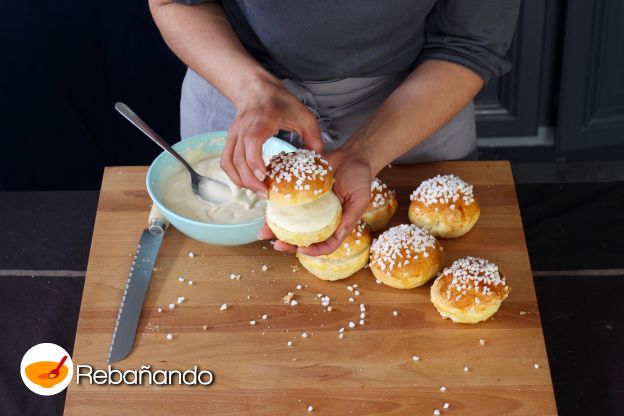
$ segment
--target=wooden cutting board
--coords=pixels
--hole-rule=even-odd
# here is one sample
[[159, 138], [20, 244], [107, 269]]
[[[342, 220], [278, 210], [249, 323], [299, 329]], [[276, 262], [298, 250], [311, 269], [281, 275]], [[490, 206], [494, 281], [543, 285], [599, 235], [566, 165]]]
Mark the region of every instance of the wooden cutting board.
[[[513, 291], [492, 320], [475, 325], [460, 325], [442, 319], [429, 301], [429, 285], [411, 290], [396, 290], [377, 283], [367, 268], [340, 282], [320, 281], [300, 267], [295, 256], [274, 251], [267, 241], [237, 247], [212, 246], [192, 240], [171, 227], [165, 235], [143, 308], [134, 349], [129, 357], [113, 366], [121, 370], [138, 369], [144, 364], [156, 369], [186, 370], [196, 365], [215, 374], [214, 384], [207, 387], [129, 385], [103, 386], [71, 383], [66, 402], [65, 415], [176, 415], [199, 414], [222, 415], [283, 415], [308, 414], [308, 406], [313, 406], [313, 414], [342, 415], [432, 415], [435, 408], [448, 415], [542, 415], [557, 414], [538, 308], [511, 171], [508, 162], [450, 162], [386, 168], [380, 175], [397, 192], [400, 206], [390, 225], [406, 223], [410, 192], [423, 180], [438, 174], [456, 174], [474, 185], [482, 216], [472, 231], [460, 239], [442, 240], [447, 264], [466, 255], [485, 257], [499, 265]], [[103, 370], [123, 288], [141, 230], [145, 227], [150, 204], [145, 188], [146, 167], [106, 168], [101, 190], [74, 351], [74, 364], [88, 364]], [[359, 304], [366, 304], [366, 325], [348, 329], [348, 321], [359, 321]], [[333, 312], [324, 312], [316, 293], [330, 296]], [[285, 305], [281, 299], [291, 290], [299, 306]], [[346, 288], [355, 283], [361, 293], [353, 303], [347, 299], [355, 295]], [[172, 310], [166, 307], [182, 295], [186, 301]], [[340, 327], [347, 327], [343, 340], [337, 335]], [[240, 280], [230, 280], [230, 274], [240, 274]], [[226, 312], [218, 309], [223, 303], [229, 304]]]

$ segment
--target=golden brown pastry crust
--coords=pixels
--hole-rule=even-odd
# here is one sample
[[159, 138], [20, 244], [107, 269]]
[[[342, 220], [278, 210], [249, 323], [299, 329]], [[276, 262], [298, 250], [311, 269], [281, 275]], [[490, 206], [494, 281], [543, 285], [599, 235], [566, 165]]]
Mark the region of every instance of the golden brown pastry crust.
[[480, 208], [473, 194], [473, 187], [454, 175], [448, 175], [438, 176], [423, 182], [410, 196], [411, 201], [408, 212], [409, 219], [413, 223], [428, 230], [434, 236], [446, 238], [453, 238], [462, 236], [472, 229], [480, 215]]
[[362, 268], [368, 263], [370, 248], [372, 241], [372, 237], [368, 228], [364, 223], [360, 221], [354, 230], [346, 237], [344, 241], [338, 249], [329, 255], [315, 256], [311, 256], [301, 253], [297, 253], [297, 256], [304, 267], [311, 273], [323, 280], [328, 280], [332, 281], [346, 278], [352, 275]]
[[282, 152], [272, 157], [267, 167], [268, 173], [264, 181], [268, 189], [268, 200], [274, 203], [291, 206], [303, 205], [318, 199], [330, 191], [334, 182], [334, 178], [331, 165], [318, 154], [308, 149], [299, 149], [293, 152]]
[[496, 265], [486, 260], [473, 257], [468, 257], [455, 261], [452, 266], [446, 268], [435, 281], [431, 288], [431, 301], [443, 318], [450, 318], [453, 322], [462, 323], [475, 323], [486, 320], [498, 311], [501, 304], [507, 297], [511, 289], [506, 283], [505, 277], [499, 272]]
[[378, 231], [386, 227], [389, 222], [396, 211], [398, 204], [395, 192], [392, 190], [388, 189], [387, 185], [376, 177], [371, 184], [371, 201], [367, 209], [361, 218], [371, 227], [371, 231]]
[[423, 229], [413, 225], [402, 224], [391, 228], [380, 235], [372, 244], [371, 251], [370, 267], [375, 277], [388, 286], [401, 289], [411, 289], [422, 285], [432, 278], [442, 269], [444, 256], [442, 247], [437, 240]]

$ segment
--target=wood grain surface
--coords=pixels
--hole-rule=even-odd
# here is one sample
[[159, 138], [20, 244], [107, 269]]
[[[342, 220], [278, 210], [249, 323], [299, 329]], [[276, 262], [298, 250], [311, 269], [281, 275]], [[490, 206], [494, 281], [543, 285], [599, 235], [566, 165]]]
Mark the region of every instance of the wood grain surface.
[[[476, 325], [460, 325], [441, 318], [429, 300], [429, 285], [411, 290], [396, 290], [377, 283], [367, 268], [338, 283], [321, 281], [305, 271], [294, 256], [275, 251], [267, 241], [236, 247], [217, 247], [194, 241], [170, 227], [163, 241], [143, 309], [133, 352], [113, 367], [123, 370], [150, 364], [153, 368], [186, 370], [196, 365], [214, 372], [215, 380], [212, 386], [103, 386], [71, 383], [67, 397], [65, 415], [196, 415], [284, 415], [307, 414], [310, 404], [314, 414], [339, 415], [432, 415], [435, 408], [445, 415], [556, 415], [554, 396], [529, 261], [510, 167], [507, 162], [449, 162], [387, 168], [380, 175], [398, 194], [400, 207], [391, 224], [407, 223], [408, 195], [421, 181], [437, 174], [455, 173], [472, 184], [481, 207], [481, 218], [470, 233], [458, 239], [440, 240], [445, 249], [445, 265], [465, 255], [481, 256], [498, 264], [513, 291], [492, 319]], [[73, 357], [74, 364], [88, 364], [103, 370], [124, 285], [141, 229], [145, 228], [150, 202], [145, 189], [146, 167], [106, 168], [99, 202]], [[359, 321], [359, 304], [366, 304], [366, 324], [349, 330], [348, 321]], [[325, 311], [315, 294], [330, 295], [333, 312]], [[357, 283], [361, 294], [351, 303], [347, 286]], [[281, 297], [293, 291], [299, 306], [285, 305]], [[172, 310], [166, 307], [182, 295], [187, 300]], [[343, 340], [337, 335], [340, 327], [347, 327]], [[230, 280], [230, 274], [241, 274], [240, 280]], [[222, 303], [228, 303], [228, 310], [218, 310]]]

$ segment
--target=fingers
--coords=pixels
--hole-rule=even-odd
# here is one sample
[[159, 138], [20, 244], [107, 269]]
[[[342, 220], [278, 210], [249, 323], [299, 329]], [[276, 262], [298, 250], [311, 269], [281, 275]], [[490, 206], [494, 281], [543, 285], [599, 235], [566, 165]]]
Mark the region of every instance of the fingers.
[[236, 123], [232, 123], [227, 133], [227, 140], [222, 154], [220, 160], [220, 166], [233, 183], [240, 187], [244, 186], [242, 181], [234, 164], [233, 157], [236, 144], [238, 137], [238, 129]]
[[297, 250], [298, 252], [312, 256], [316, 256], [330, 254], [334, 252], [339, 246], [344, 238], [344, 235], [340, 240], [335, 233], [334, 235], [322, 242], [311, 245], [307, 247], [299, 247]]
[[275, 238], [275, 235], [269, 227], [265, 221], [262, 227], [259, 231], [258, 234], [258, 238], [262, 240], [272, 239]]
[[276, 240], [273, 246], [275, 250], [282, 251], [282, 252], [295, 253], [297, 252], [297, 246], [287, 243], [284, 242], [280, 240]]
[[303, 141], [307, 148], [311, 149], [320, 154], [323, 150], [323, 142], [318, 124], [318, 121], [314, 115], [306, 108], [306, 110], [309, 114], [308, 116], [304, 117], [301, 123], [301, 132]]
[[332, 237], [323, 242], [312, 245], [308, 247], [300, 247], [298, 252], [314, 256], [329, 254], [336, 250], [343, 241], [346, 236], [353, 231], [357, 223], [368, 206], [370, 196], [367, 191], [347, 195], [344, 200], [341, 222]]
[[[266, 174], [266, 167], [262, 155], [262, 147], [268, 138], [275, 134], [278, 129], [276, 122], [260, 122], [258, 121], [251, 126], [249, 130], [245, 134], [245, 158], [250, 170], [259, 181], [264, 181]], [[263, 183], [263, 188], [266, 192], [266, 187]]]

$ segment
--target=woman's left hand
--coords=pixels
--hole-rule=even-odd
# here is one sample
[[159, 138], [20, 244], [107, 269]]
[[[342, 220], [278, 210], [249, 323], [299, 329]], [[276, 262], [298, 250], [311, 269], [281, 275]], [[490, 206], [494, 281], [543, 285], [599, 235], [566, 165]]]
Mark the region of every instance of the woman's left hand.
[[[314, 256], [329, 254], [337, 249], [348, 233], [352, 232], [370, 202], [370, 188], [374, 175], [368, 161], [361, 155], [340, 149], [326, 155], [326, 158], [333, 169], [335, 180], [333, 190], [342, 204], [342, 215], [341, 222], [333, 235], [325, 241], [314, 244], [308, 247], [299, 247], [277, 240], [274, 245], [275, 250], [290, 252], [299, 252]], [[276, 237], [266, 224], [257, 235], [262, 239], [270, 239]]]

